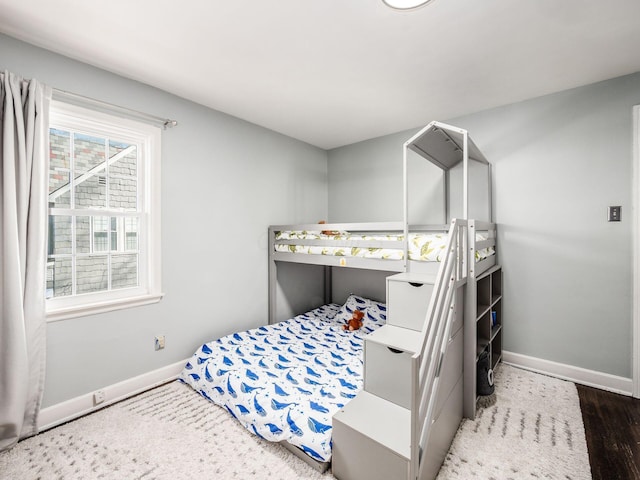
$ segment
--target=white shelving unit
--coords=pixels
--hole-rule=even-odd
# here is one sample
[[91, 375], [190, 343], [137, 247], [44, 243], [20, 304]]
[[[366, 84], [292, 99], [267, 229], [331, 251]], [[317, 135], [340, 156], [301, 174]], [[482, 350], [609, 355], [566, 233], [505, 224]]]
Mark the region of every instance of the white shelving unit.
[[502, 292], [503, 276], [501, 267], [497, 265], [480, 276], [477, 280], [476, 318], [477, 341], [476, 362], [482, 351], [487, 350], [491, 359], [491, 368], [495, 368], [502, 356]]
[[465, 394], [465, 417], [474, 419], [476, 414], [477, 390], [477, 378], [476, 374], [479, 357], [483, 351], [487, 351], [491, 360], [491, 368], [495, 369], [502, 357], [502, 349], [503, 319], [502, 310], [503, 288], [503, 273], [500, 265], [495, 265], [467, 284], [466, 311], [467, 318], [475, 320], [468, 322], [465, 326], [465, 335], [469, 335], [465, 357], [465, 367], [470, 375], [464, 377], [469, 386], [468, 390], [469, 394]]

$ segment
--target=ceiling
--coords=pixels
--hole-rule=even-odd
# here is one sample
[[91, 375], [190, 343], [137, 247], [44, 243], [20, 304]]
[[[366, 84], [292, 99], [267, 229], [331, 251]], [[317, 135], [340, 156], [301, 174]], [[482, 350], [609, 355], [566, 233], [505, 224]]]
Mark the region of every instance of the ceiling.
[[391, 10], [379, 0], [155, 0], [0, 0], [0, 32], [147, 84], [317, 146], [328, 149], [454, 117], [630, 73], [640, 71], [640, 0], [437, 0], [422, 8], [406, 12]]

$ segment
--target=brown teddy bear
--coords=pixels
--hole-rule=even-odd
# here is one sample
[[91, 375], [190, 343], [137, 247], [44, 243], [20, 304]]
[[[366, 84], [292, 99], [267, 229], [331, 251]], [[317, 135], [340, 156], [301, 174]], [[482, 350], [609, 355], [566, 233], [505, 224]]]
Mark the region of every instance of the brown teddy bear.
[[[340, 232], [339, 231], [331, 230], [322, 230], [321, 234], [322, 233], [324, 235], [331, 236], [335, 236], [340, 234]], [[320, 224], [326, 224], [326, 222], [325, 220], [321, 220], [317, 223]]]
[[353, 331], [359, 329], [363, 324], [362, 320], [365, 314], [361, 311], [356, 309], [353, 313], [352, 318], [348, 320], [346, 324], [342, 326], [344, 330]]

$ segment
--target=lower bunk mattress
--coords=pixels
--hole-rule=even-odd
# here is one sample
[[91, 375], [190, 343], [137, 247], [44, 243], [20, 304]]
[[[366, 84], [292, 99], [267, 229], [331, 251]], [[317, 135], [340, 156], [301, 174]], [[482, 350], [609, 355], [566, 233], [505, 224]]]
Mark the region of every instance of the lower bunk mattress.
[[[328, 462], [331, 457], [332, 416], [360, 391], [363, 385], [363, 336], [386, 323], [386, 305], [351, 294], [344, 305], [329, 304], [282, 322], [232, 334], [202, 345], [187, 363], [179, 378], [210, 401], [225, 408], [247, 429], [260, 437], [273, 442], [285, 441], [299, 448], [312, 458], [321, 462]], [[356, 308], [364, 313], [364, 323], [361, 329], [351, 332], [342, 328]]]

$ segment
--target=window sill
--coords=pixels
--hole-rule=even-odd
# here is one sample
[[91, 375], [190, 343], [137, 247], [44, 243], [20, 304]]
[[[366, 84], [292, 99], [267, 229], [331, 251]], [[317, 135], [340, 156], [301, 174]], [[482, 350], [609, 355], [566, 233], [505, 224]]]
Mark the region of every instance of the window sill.
[[48, 310], [46, 313], [46, 322], [52, 322], [91, 315], [109, 312], [129, 308], [158, 303], [163, 297], [165, 293], [147, 294], [138, 296], [83, 305]]

